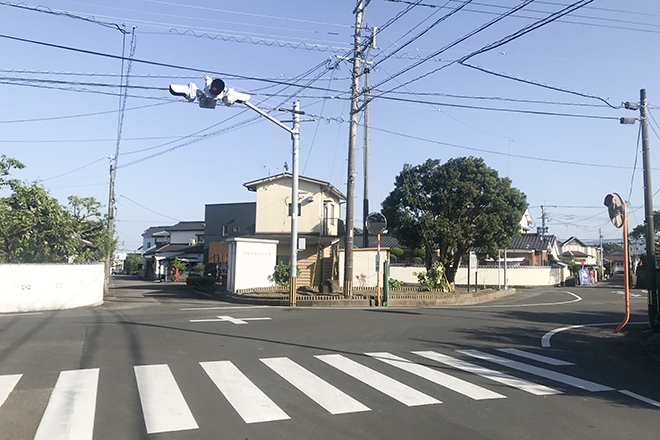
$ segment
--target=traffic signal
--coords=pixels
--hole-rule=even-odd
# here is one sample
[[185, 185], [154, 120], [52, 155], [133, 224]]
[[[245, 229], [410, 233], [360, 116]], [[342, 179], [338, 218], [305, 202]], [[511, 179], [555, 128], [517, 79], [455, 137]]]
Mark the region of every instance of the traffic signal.
[[198, 89], [195, 84], [191, 82], [187, 85], [182, 85], [170, 84], [169, 89], [170, 93], [175, 96], [182, 96], [186, 98], [189, 102], [193, 102], [197, 97], [198, 93]]

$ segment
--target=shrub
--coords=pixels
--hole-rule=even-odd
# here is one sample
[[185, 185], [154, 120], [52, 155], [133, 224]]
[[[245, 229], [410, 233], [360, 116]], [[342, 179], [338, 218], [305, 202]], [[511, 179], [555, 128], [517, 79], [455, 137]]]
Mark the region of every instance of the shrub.
[[444, 268], [437, 263], [435, 263], [433, 267], [424, 272], [412, 273], [417, 276], [419, 282], [425, 290], [430, 291], [436, 288], [441, 288], [444, 290], [449, 290], [449, 285], [445, 276], [444, 272]]
[[[274, 269], [274, 273], [272, 277], [273, 281], [279, 286], [286, 286], [289, 284], [290, 274], [290, 264], [281, 262], [276, 265]], [[296, 277], [300, 276], [300, 267], [296, 265]]]
[[404, 253], [403, 249], [396, 247], [394, 247], [390, 249], [390, 254], [398, 258], [404, 255]]
[[189, 286], [207, 286], [215, 284], [216, 280], [214, 278], [197, 275], [190, 275], [186, 280], [186, 284]]
[[204, 274], [204, 272], [205, 266], [203, 262], [198, 262], [194, 267], [194, 272], [199, 275], [203, 276]]
[[413, 265], [420, 265], [424, 263], [424, 262], [423, 258], [419, 257], [415, 257], [412, 259]]
[[389, 278], [388, 283], [390, 289], [398, 289], [402, 287], [404, 283], [402, 281], [391, 278]]

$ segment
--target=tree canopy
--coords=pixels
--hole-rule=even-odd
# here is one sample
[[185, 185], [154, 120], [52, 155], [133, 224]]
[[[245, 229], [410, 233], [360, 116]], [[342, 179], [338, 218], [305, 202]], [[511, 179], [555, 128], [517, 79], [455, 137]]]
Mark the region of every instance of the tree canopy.
[[101, 204], [93, 198], [70, 196], [68, 207], [63, 206], [38, 182], [26, 183], [14, 178], [9, 178], [11, 168], [20, 169], [24, 167], [19, 161], [2, 155], [0, 159], [0, 186], [9, 191], [8, 195], [0, 198], [0, 263], [58, 263], [71, 261], [84, 262], [102, 261], [114, 248], [113, 243], [108, 236], [107, 218], [100, 213]]
[[520, 220], [527, 206], [526, 195], [512, 186], [509, 178], [500, 178], [496, 170], [489, 168], [481, 158], [464, 157], [451, 159], [442, 165], [439, 160], [428, 159], [425, 163], [415, 166], [407, 164], [396, 178], [394, 189], [382, 204], [382, 211], [388, 220], [388, 229], [402, 244], [412, 249], [422, 247], [426, 252], [426, 267], [430, 269], [435, 261], [443, 265], [449, 282], [454, 283], [455, 274], [462, 257], [468, 253], [470, 248], [480, 248], [491, 254], [496, 254], [498, 249], [509, 246], [513, 237], [520, 232]]

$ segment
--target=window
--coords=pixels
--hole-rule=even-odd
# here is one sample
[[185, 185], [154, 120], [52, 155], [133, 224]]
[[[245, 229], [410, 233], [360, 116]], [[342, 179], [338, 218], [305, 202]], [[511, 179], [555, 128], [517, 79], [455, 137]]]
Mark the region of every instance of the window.
[[233, 226], [231, 231], [235, 233], [240, 232], [240, 226]]
[[228, 227], [227, 225], [223, 225], [222, 230], [222, 236], [227, 236], [228, 234]]
[[[301, 203], [298, 203], [298, 215], [300, 218], [301, 214]], [[291, 213], [291, 204], [288, 204], [288, 214], [290, 217]]]

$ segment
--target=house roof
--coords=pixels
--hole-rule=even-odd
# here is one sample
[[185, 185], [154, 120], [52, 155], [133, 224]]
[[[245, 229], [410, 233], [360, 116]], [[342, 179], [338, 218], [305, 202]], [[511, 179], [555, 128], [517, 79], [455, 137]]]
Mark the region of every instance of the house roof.
[[[251, 191], [256, 191], [258, 187], [263, 185], [263, 184], [279, 180], [288, 179], [292, 179], [291, 173], [281, 173], [279, 174], [256, 180], [244, 183], [244, 186]], [[332, 193], [341, 200], [346, 200], [345, 196], [331, 184], [328, 182], [303, 176], [299, 176], [299, 179], [307, 182], [316, 184], [324, 188], [328, 191]]]
[[577, 243], [578, 244], [583, 247], [589, 247], [585, 243], [578, 239], [578, 238], [574, 236], [572, 237], [571, 237], [562, 243], [560, 244], [563, 246], [565, 246], [572, 241]]
[[543, 235], [536, 233], [529, 233], [527, 234], [522, 234], [513, 238], [511, 244], [507, 249], [514, 250], [547, 250], [552, 248], [557, 242], [557, 238], [553, 235]]
[[168, 231], [183, 231], [204, 230], [205, 228], [205, 221], [181, 221], [173, 226], [167, 228]]
[[193, 254], [198, 254], [204, 252], [204, 243], [194, 245], [182, 244], [170, 244], [157, 248], [153, 247], [145, 252], [143, 256], [148, 256], [165, 253]]
[[143, 234], [141, 235], [144, 237], [149, 237], [153, 236], [154, 233], [160, 232], [168, 230], [172, 226], [152, 226], [145, 230]]

